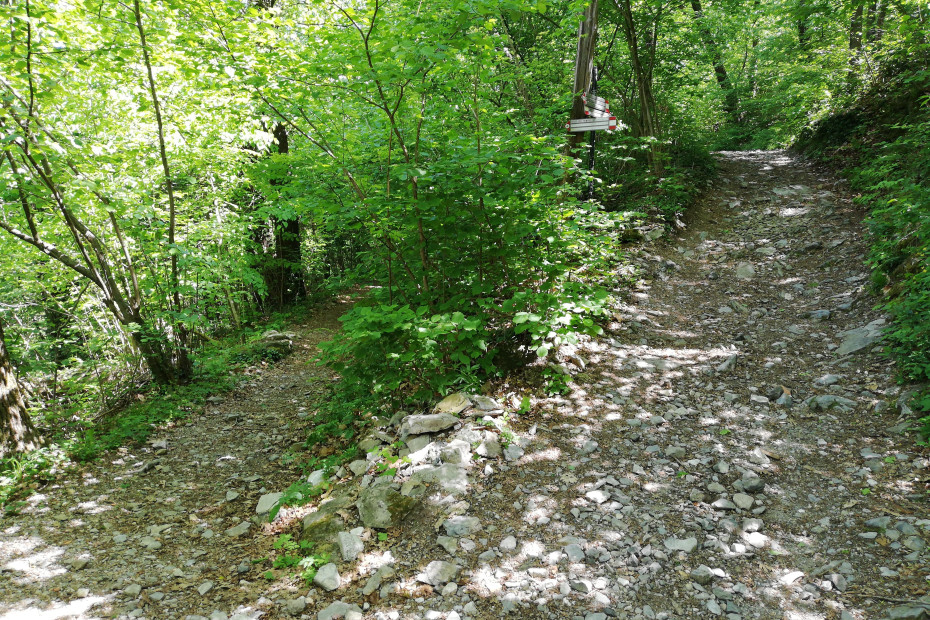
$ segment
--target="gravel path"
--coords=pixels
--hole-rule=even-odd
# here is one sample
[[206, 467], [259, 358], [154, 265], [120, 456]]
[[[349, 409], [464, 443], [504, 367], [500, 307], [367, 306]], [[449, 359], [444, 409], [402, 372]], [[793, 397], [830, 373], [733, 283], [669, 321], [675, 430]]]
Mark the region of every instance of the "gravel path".
[[[633, 251], [645, 280], [617, 307], [616, 320], [606, 337], [560, 353], [560, 362], [573, 377], [566, 395], [538, 401], [527, 416], [498, 416], [493, 401], [472, 397], [450, 429], [435, 433], [417, 432], [409, 418], [401, 432], [411, 458], [395, 478], [368, 475], [375, 460], [338, 472], [347, 505], [380, 489], [417, 500], [419, 506], [381, 538], [352, 508], [340, 509], [345, 543], [363, 549], [336, 555], [312, 588], [297, 580], [262, 581], [250, 561], [270, 553], [272, 527], [251, 522], [260, 495], [284, 489], [296, 475], [281, 464], [283, 449], [303, 435], [298, 414], [310, 368], [295, 356], [190, 424], [159, 435], [150, 450], [129, 450], [43, 491], [20, 516], [5, 519], [0, 530], [0, 618], [246, 618], [485, 619], [786, 619], [927, 618], [930, 524], [926, 501], [930, 462], [902, 425], [905, 399], [879, 349], [883, 318], [869, 295], [861, 215], [834, 179], [781, 152], [720, 153], [721, 179], [681, 235]], [[395, 427], [386, 427], [371, 443], [394, 441]], [[227, 529], [243, 523], [247, 531], [234, 537]]]

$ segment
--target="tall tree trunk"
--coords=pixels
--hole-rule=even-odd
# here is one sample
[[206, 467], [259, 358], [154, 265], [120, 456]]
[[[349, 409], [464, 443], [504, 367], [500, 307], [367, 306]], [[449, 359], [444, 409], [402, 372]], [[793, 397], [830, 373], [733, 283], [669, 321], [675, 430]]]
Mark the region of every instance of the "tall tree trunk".
[[884, 30], [884, 23], [887, 11], [888, 1], [877, 0], [870, 5], [869, 12], [869, 25], [867, 33], [867, 42], [877, 48], [881, 46], [880, 45]]
[[[108, 240], [106, 235], [92, 229], [70, 205], [67, 192], [57, 182], [58, 175], [82, 180], [87, 178], [70, 158], [56, 160], [57, 170], [43, 153], [47, 144], [57, 143], [58, 139], [42, 121], [31, 87], [29, 95], [23, 96], [7, 84], [11, 98], [0, 98], [0, 129], [13, 129], [18, 136], [10, 144], [18, 150], [18, 157], [10, 148], [1, 153], [10, 167], [12, 186], [21, 208], [26, 230], [21, 230], [5, 218], [0, 218], [0, 229], [78, 274], [84, 282], [93, 284], [100, 292], [102, 302], [117, 322], [131, 334], [156, 383], [175, 383], [189, 373], [184, 373], [185, 361], [174, 353], [166, 335], [142, 319], [143, 298], [135, 266], [118, 221], [105, 194], [92, 190], [93, 194], [109, 214], [112, 237]], [[37, 213], [57, 214], [70, 240], [70, 247], [49, 243], [41, 234], [43, 220], [36, 217]], [[31, 80], [31, 36], [25, 36], [25, 64]], [[142, 29], [140, 39], [151, 85], [154, 83]], [[158, 114], [162, 163], [166, 164], [162, 127]], [[45, 202], [52, 210], [46, 213], [46, 207], [36, 208], [34, 200]], [[108, 244], [114, 240], [119, 243], [120, 252], [115, 252]], [[137, 26], [141, 26], [141, 17], [136, 3]], [[169, 235], [173, 242], [173, 229]]]
[[25, 452], [40, 447], [42, 441], [30, 418], [6, 348], [2, 322], [0, 322], [0, 458], [4, 458], [13, 454]]
[[[582, 19], [579, 25], [577, 50], [573, 84], [573, 101], [570, 119], [585, 119], [585, 106], [581, 95], [589, 90], [593, 73], [594, 61], [594, 54], [597, 31], [598, 0], [591, 0], [583, 15]], [[568, 147], [571, 154], [576, 148], [581, 145], [584, 139], [584, 133], [576, 132], [570, 134]]]
[[849, 38], [849, 66], [847, 76], [847, 88], [849, 92], [855, 91], [859, 83], [859, 68], [862, 58], [863, 0], [853, 0], [853, 11], [850, 19]]
[[798, 0], [796, 9], [797, 13], [796, 23], [797, 25], [799, 47], [803, 50], [807, 51], [809, 42], [808, 25], [808, 11], [807, 0]]
[[[632, 67], [636, 82], [640, 108], [639, 122], [641, 135], [645, 137], [659, 138], [659, 134], [655, 116], [655, 104], [652, 88], [651, 74], [644, 69], [640, 56], [637, 31], [629, 0], [614, 0], [621, 13], [623, 21], [623, 28], [630, 55]], [[661, 154], [661, 150], [657, 141], [653, 141], [647, 154], [650, 167], [656, 175], [662, 176], [664, 170]]]
[[[182, 310], [180, 296], [180, 279], [175, 235], [176, 229], [176, 204], [171, 171], [167, 157], [163, 120], [144, 28], [139, 0], [134, 0], [133, 8], [135, 21], [147, 76], [148, 87], [154, 110], [158, 135], [159, 154], [164, 175], [169, 207], [168, 245], [171, 252], [170, 263], [170, 275], [174, 310], [179, 316]], [[185, 382], [192, 377], [192, 366], [188, 352], [189, 338], [187, 327], [179, 319], [174, 326], [175, 333], [177, 365], [180, 381]]]
[[711, 56], [715, 78], [724, 95], [724, 111], [729, 119], [733, 122], [737, 122], [737, 116], [739, 103], [737, 94], [733, 87], [728, 73], [725, 67], [721, 50], [710, 29], [705, 19], [700, 0], [690, 0], [693, 11], [693, 16], [702, 39], [708, 52]]
[[[282, 307], [295, 301], [300, 295], [304, 287], [303, 277], [300, 220], [296, 214], [293, 218], [285, 220], [272, 219], [275, 246], [274, 293], [271, 285], [268, 292], [277, 306]], [[286, 125], [282, 122], [278, 122], [273, 131], [277, 144], [278, 154], [285, 155], [289, 153], [289, 141]], [[286, 178], [271, 180], [271, 185], [284, 185], [288, 182]]]

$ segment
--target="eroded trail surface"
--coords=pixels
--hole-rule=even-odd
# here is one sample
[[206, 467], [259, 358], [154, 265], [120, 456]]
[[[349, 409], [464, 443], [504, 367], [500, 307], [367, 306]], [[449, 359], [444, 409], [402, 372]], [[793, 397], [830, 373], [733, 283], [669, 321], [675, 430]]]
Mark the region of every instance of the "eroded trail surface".
[[300, 474], [285, 455], [291, 446], [306, 439], [306, 394], [318, 381], [331, 381], [331, 376], [310, 361], [317, 342], [327, 339], [340, 328], [336, 318], [348, 305], [335, 304], [312, 315], [307, 326], [296, 326], [293, 355], [272, 368], [252, 367], [233, 393], [213, 401], [202, 414], [192, 417], [176, 428], [159, 431], [145, 447], [123, 448], [64, 476], [60, 481], [30, 498], [28, 506], [18, 515], [5, 517], [0, 522], [0, 619], [128, 617], [181, 618], [204, 610], [252, 610], [266, 588], [260, 580], [255, 588], [239, 588], [237, 575], [248, 570], [255, 577], [250, 560], [268, 555], [273, 540], [256, 517], [256, 502], [268, 490], [284, 490]]
[[[647, 279], [625, 297], [609, 335], [559, 356], [573, 377], [568, 395], [537, 401], [528, 415], [499, 415], [514, 402], [469, 396], [447, 430], [386, 427], [366, 439], [372, 448], [404, 438], [410, 459], [393, 478], [376, 475], [373, 457], [340, 471], [328, 514], [344, 534], [321, 578], [311, 588], [294, 579], [265, 583], [249, 563], [269, 551], [271, 537], [251, 519], [262, 493], [282, 490], [295, 475], [280, 466], [280, 450], [299, 437], [297, 413], [308, 367], [294, 358], [188, 426], [161, 434], [168, 452], [128, 452], [38, 495], [27, 510], [3, 523], [0, 618], [137, 617], [428, 619], [562, 618], [831, 620], [926, 617], [930, 516], [927, 509], [928, 458], [904, 432], [903, 395], [880, 351], [883, 320], [867, 290], [862, 218], [836, 181], [781, 152], [720, 153], [721, 178], [684, 232], [633, 252]], [[359, 514], [354, 501], [378, 493], [409, 514]], [[397, 517], [380, 535], [365, 523]]]

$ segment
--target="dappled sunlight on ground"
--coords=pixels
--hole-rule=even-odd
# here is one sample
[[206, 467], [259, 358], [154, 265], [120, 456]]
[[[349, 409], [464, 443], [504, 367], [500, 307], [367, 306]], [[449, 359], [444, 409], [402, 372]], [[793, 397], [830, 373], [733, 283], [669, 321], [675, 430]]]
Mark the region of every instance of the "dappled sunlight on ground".
[[[48, 607], [36, 605], [31, 605], [26, 601], [21, 602], [6, 610], [0, 603], [0, 620], [69, 620], [73, 618], [83, 618], [93, 608], [101, 606], [110, 600], [113, 596], [87, 596], [67, 603], [57, 602]], [[92, 614], [96, 617], [96, 613]]]
[[67, 572], [59, 563], [64, 553], [63, 548], [53, 546], [49, 547], [44, 541], [34, 537], [20, 537], [0, 541], [0, 557], [4, 558], [2, 568], [4, 572], [13, 573], [13, 582], [19, 585], [44, 581]]

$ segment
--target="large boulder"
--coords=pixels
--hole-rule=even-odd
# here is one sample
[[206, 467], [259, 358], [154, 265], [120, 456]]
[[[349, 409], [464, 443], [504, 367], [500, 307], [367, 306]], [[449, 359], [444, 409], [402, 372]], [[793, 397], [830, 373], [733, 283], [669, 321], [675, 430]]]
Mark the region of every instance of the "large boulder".
[[416, 499], [402, 495], [388, 485], [381, 485], [364, 489], [356, 503], [361, 521], [366, 527], [381, 529], [395, 527], [419, 503]]
[[257, 350], [274, 351], [283, 356], [289, 354], [293, 349], [293, 341], [295, 337], [295, 333], [285, 332], [280, 332], [273, 330], [269, 330], [262, 334], [261, 339], [254, 345]]
[[339, 513], [350, 507], [355, 498], [349, 493], [333, 497], [313, 512], [303, 518], [301, 540], [309, 541], [314, 543], [314, 552], [321, 553], [334, 553], [338, 548], [338, 535], [346, 529], [345, 519]]

